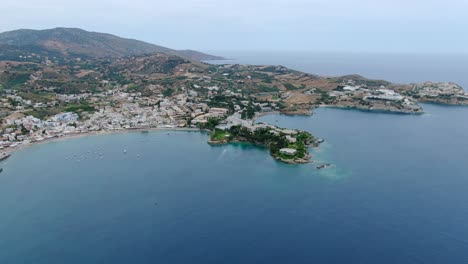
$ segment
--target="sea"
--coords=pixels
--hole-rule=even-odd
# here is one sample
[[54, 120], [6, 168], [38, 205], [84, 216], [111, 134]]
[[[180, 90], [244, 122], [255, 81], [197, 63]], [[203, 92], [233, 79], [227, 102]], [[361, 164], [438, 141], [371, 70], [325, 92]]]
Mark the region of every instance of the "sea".
[[[267, 149], [239, 143], [222, 146], [207, 145], [208, 134], [197, 132], [165, 131], [133, 132], [89, 136], [35, 145], [18, 151], [0, 164], [3, 170], [0, 174], [0, 263], [68, 264], [99, 263], [376, 263], [384, 264], [404, 263], [468, 263], [468, 107], [423, 104], [425, 115], [389, 114], [330, 108], [315, 109], [312, 116], [267, 115], [258, 120], [284, 127], [303, 129], [326, 141], [319, 148], [311, 150], [315, 163], [303, 165], [289, 165], [273, 160]], [[342, 56], [282, 54], [267, 56], [263, 54], [245, 53], [236, 56], [238, 63], [283, 65], [312, 73], [331, 75], [352, 73], [399, 82], [434, 81], [452, 81], [468, 85], [468, 59], [431, 57], [421, 59], [380, 55], [379, 59], [349, 55]], [[331, 168], [317, 170], [317, 165], [331, 163]]]

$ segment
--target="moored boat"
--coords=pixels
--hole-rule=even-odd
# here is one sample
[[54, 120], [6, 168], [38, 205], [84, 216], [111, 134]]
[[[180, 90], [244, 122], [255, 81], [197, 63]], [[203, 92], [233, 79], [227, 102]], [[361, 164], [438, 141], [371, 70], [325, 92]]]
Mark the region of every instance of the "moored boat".
[[12, 155], [8, 153], [1, 153], [0, 156], [0, 161], [2, 161], [10, 157]]

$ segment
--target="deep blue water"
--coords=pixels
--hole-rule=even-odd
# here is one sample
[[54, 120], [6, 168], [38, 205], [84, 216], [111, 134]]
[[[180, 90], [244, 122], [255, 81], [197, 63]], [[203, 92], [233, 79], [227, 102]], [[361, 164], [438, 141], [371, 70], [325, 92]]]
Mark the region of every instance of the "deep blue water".
[[261, 119], [282, 126], [306, 129], [328, 141], [314, 154], [316, 160], [336, 164], [333, 169], [318, 171], [313, 164], [300, 166], [282, 164], [273, 160], [266, 150], [243, 144], [213, 147], [206, 143], [207, 135], [195, 132], [170, 132], [130, 133], [88, 137], [38, 145], [19, 151], [0, 165], [5, 169], [0, 175], [0, 263], [245, 263], [468, 263], [468, 161], [468, 108], [424, 105], [428, 114], [417, 116], [364, 112], [326, 108], [318, 109], [313, 117], [266, 116]]
[[458, 83], [468, 91], [468, 54], [399, 54], [345, 53], [326, 53], [304, 52], [276, 52], [266, 51], [262, 52], [258, 51], [252, 52], [240, 51], [213, 51], [212, 54], [219, 54], [232, 60], [214, 61], [210, 61], [210, 63], [218, 63], [283, 65], [298, 70], [314, 74], [329, 76], [336, 76], [350, 74], [359, 74], [369, 78], [382, 79], [398, 83], [406, 83], [430, 81], [453, 82]]

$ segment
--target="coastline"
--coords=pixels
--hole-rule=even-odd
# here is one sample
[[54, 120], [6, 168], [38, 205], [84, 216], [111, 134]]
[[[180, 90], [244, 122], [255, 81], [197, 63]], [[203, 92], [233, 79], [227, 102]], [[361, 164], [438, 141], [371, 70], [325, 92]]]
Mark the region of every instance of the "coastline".
[[[0, 150], [0, 153], [11, 155], [20, 150], [36, 145], [43, 144], [65, 140], [98, 135], [108, 135], [113, 134], [134, 132], [151, 131], [176, 131], [199, 132], [212, 132], [208, 130], [196, 128], [177, 128], [179, 127], [171, 128], [156, 127], [152, 128], [132, 128], [113, 130], [109, 130], [91, 131], [80, 133], [68, 134], [57, 137], [48, 138], [41, 141], [37, 141], [19, 145], [14, 147], [11, 147]], [[313, 115], [313, 109], [320, 108], [332, 108], [350, 110], [355, 110], [365, 112], [378, 112], [394, 114], [401, 114], [405, 115], [410, 114], [425, 114], [423, 113], [407, 113], [388, 110], [372, 109], [365, 109], [357, 107], [342, 106], [322, 104], [310, 108], [310, 114], [291, 114], [283, 113], [280, 111], [274, 111], [257, 113], [252, 120], [255, 124], [258, 118], [269, 115], [274, 115], [276, 114], [289, 116], [292, 115], [297, 115], [308, 116]], [[208, 139], [208, 143], [212, 145], [221, 145], [229, 143], [227, 142], [213, 142]], [[429, 102], [426, 104], [436, 104], [438, 103]]]
[[[363, 112], [374, 113], [400, 114], [403, 115], [422, 115], [426, 113], [424, 111], [418, 112], [406, 111], [402, 110], [382, 109], [376, 108], [372, 109], [355, 106], [332, 105], [328, 104], [321, 104], [319, 105], [315, 105], [311, 106], [307, 112], [303, 111], [293, 112], [294, 111], [289, 112], [275, 111], [268, 112], [264, 112], [257, 114], [253, 120], [256, 122], [256, 119], [260, 117], [275, 114], [290, 116], [310, 116], [314, 115], [314, 109], [323, 108], [331, 108], [349, 110], [354, 110]], [[448, 105], [451, 106], [468, 106], [468, 105]], [[425, 104], [433, 104], [430, 102], [422, 102]], [[442, 102], [440, 105], [444, 105]], [[439, 103], [432, 103], [437, 104]]]
[[0, 150], [0, 152], [8, 155], [12, 155], [16, 152], [23, 149], [37, 145], [60, 141], [65, 140], [73, 139], [90, 136], [103, 135], [117, 134], [122, 133], [136, 132], [151, 131], [175, 131], [198, 132], [208, 132], [202, 129], [196, 128], [133, 128], [129, 129], [109, 130], [92, 131], [81, 133], [68, 134], [63, 136], [50, 138], [39, 141], [32, 142]]
[[260, 112], [256, 113], [254, 117], [251, 119], [253, 124], [258, 123], [257, 120], [257, 119], [262, 117], [265, 116], [279, 114], [281, 115], [282, 113], [279, 111], [271, 111], [269, 112]]
[[422, 115], [426, 113], [424, 111], [420, 112], [400, 111], [393, 110], [389, 109], [373, 109], [363, 108], [356, 106], [345, 106], [335, 105], [321, 104], [316, 107], [318, 108], [333, 108], [337, 109], [354, 110], [363, 112], [376, 113], [400, 114], [403, 115]]
[[[140, 131], [177, 131], [200, 132], [209, 132], [211, 131], [197, 128], [177, 128], [179, 127], [171, 128], [155, 127], [153, 128], [133, 128], [113, 130], [90, 131], [82, 133], [67, 134], [62, 136], [45, 139], [41, 141], [37, 141], [19, 145], [14, 147], [11, 147], [0, 150], [0, 153], [3, 153], [11, 155], [17, 151], [34, 145], [47, 143], [64, 140], [77, 138], [96, 135], [103, 135], [121, 133], [126, 133], [134, 131], [136, 132]], [[258, 118], [269, 115], [274, 115], [276, 114], [289, 116], [293, 115], [304, 116], [309, 116], [314, 114], [314, 109], [321, 108], [330, 108], [361, 111], [361, 112], [376, 113], [398, 114], [405, 115], [422, 115], [426, 112], [406, 112], [389, 110], [379, 109], [369, 109], [352, 106], [344, 106], [323, 104], [311, 106], [309, 114], [298, 113], [294, 114], [283, 113], [280, 111], [258, 112], [252, 119], [255, 124]], [[467, 107], [468, 105], [458, 104], [451, 104], [429, 101], [423, 101], [420, 103], [451, 107]], [[222, 143], [208, 142], [213, 145], [222, 145]]]

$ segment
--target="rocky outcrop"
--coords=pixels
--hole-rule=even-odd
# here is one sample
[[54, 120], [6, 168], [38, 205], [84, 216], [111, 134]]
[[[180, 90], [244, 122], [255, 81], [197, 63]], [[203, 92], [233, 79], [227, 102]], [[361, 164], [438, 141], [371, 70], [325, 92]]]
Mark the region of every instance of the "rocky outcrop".
[[446, 82], [441, 82], [437, 83], [431, 82], [424, 82], [426, 83], [414, 84], [412, 89], [409, 93], [412, 97], [421, 102], [429, 102], [446, 104], [457, 105], [468, 105], [468, 95], [463, 88], [459, 85], [454, 83]]

